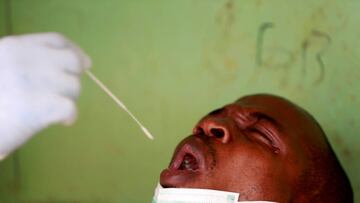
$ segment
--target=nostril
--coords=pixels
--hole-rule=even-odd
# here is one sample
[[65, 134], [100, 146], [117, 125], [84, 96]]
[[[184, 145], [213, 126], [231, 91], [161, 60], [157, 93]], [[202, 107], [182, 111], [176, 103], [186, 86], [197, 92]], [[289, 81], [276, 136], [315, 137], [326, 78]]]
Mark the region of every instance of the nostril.
[[219, 128], [214, 128], [210, 129], [210, 134], [216, 137], [217, 138], [223, 138], [225, 135], [225, 133], [223, 129]]
[[197, 127], [193, 130], [193, 134], [196, 135], [204, 135], [205, 134], [203, 129], [201, 127]]
[[198, 124], [193, 130], [193, 135], [202, 135], [207, 137], [208, 138], [212, 138], [217, 141], [225, 144], [231, 141], [231, 135], [229, 129], [231, 127], [229, 122], [227, 120], [220, 118], [207, 117], [198, 123]]

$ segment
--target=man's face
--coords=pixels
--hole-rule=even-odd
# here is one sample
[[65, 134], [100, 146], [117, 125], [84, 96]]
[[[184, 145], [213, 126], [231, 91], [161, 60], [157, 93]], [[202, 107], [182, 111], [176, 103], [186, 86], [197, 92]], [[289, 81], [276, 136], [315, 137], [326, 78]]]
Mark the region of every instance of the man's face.
[[169, 167], [161, 173], [160, 182], [163, 187], [178, 187], [211, 189], [228, 191], [240, 193], [240, 200], [269, 200], [281, 202], [289, 202], [295, 192], [299, 177], [306, 175], [308, 163], [306, 144], [310, 133], [303, 131], [316, 132], [316, 127], [308, 115], [294, 105], [280, 98], [267, 95], [256, 95], [243, 98], [234, 103], [212, 112], [203, 118], [195, 127], [192, 135], [180, 142], [176, 149]]

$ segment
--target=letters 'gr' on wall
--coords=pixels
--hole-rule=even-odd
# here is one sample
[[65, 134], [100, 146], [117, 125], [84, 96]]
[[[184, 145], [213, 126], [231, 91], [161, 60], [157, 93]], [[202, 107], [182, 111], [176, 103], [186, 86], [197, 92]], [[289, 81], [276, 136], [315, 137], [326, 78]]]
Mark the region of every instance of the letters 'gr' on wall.
[[[63, 33], [84, 48], [93, 59], [93, 72], [109, 86], [128, 106], [157, 138], [152, 142], [147, 140], [134, 122], [86, 77], [82, 78], [83, 90], [78, 102], [79, 116], [77, 123], [72, 127], [54, 126], [42, 132], [18, 151], [0, 164], [0, 202], [81, 202], [150, 202], [162, 168], [166, 167], [176, 144], [182, 138], [190, 133], [195, 122], [208, 112], [246, 94], [264, 92], [277, 94], [291, 99], [311, 112], [320, 122], [351, 180], [357, 202], [360, 203], [360, 96], [360, 0], [333, 0], [273, 1], [259, 0], [227, 1], [157, 0], [153, 1], [85, 0], [68, 1], [52, 0], [0, 0], [1, 15], [0, 22], [10, 20], [13, 34], [54, 31]], [[3, 15], [5, 2], [10, 3], [11, 15], [9, 20]]]

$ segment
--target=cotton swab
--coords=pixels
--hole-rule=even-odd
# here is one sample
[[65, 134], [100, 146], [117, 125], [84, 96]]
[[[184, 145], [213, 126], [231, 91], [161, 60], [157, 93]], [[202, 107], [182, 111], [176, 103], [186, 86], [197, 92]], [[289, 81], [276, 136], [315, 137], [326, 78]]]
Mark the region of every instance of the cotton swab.
[[116, 97], [103, 83], [92, 73], [88, 70], [85, 71], [85, 72], [109, 97], [113, 99], [116, 104], [128, 113], [131, 118], [136, 122], [144, 133], [149, 139], [153, 140], [154, 138], [151, 134], [148, 129], [143, 126], [140, 122], [130, 111], [119, 98]]

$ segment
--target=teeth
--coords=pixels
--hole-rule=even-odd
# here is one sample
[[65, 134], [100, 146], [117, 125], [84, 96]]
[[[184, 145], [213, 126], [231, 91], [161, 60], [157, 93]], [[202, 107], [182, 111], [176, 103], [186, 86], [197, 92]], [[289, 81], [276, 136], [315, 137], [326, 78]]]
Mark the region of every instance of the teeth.
[[189, 170], [193, 171], [198, 169], [198, 164], [196, 158], [191, 155], [188, 154], [184, 156], [183, 161], [180, 166], [179, 169], [182, 170]]

